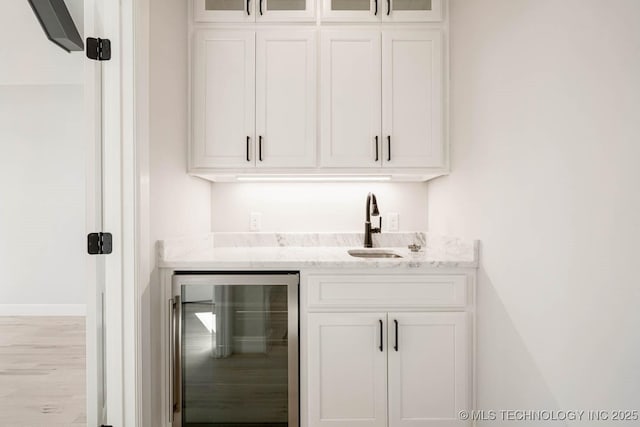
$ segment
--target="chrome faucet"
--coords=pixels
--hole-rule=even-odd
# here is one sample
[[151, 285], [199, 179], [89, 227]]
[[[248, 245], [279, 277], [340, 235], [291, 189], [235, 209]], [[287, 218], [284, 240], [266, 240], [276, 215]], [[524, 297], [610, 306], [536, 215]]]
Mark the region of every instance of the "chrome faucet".
[[[365, 248], [372, 248], [372, 233], [381, 233], [381, 219], [380, 222], [380, 227], [376, 228], [371, 228], [371, 216], [379, 216], [379, 212], [375, 195], [372, 193], [368, 193], [366, 201], [366, 215], [365, 222], [364, 245]], [[373, 212], [371, 212], [371, 207], [373, 207]]]

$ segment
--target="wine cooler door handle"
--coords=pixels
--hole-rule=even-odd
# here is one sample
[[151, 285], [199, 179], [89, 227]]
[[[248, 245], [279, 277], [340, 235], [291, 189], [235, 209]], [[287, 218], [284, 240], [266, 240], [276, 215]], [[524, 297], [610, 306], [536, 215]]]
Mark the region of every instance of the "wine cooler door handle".
[[172, 402], [173, 412], [176, 413], [181, 411], [181, 300], [180, 296], [175, 296], [173, 300], [172, 329], [172, 347], [171, 351], [172, 355]]

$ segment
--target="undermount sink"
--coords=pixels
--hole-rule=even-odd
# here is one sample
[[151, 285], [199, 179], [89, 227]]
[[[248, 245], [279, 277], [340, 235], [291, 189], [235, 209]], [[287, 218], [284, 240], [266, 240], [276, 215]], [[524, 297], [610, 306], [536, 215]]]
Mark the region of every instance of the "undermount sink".
[[402, 258], [402, 256], [394, 252], [389, 250], [379, 249], [352, 249], [348, 250], [348, 254], [354, 257], [367, 258]]

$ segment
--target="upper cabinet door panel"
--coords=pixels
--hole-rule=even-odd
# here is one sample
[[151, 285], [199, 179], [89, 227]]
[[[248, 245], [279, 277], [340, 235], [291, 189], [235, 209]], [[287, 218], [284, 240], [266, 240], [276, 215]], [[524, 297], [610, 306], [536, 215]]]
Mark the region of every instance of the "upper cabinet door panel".
[[315, 0], [249, 0], [257, 3], [257, 8], [256, 21], [261, 22], [294, 22], [315, 21], [316, 15], [316, 4]]
[[459, 419], [460, 411], [469, 409], [470, 377], [468, 348], [469, 344], [467, 313], [441, 313], [388, 313], [389, 425], [396, 427], [420, 427], [467, 426], [471, 423]]
[[321, 16], [323, 21], [346, 22], [380, 22], [382, 13], [382, 2], [387, 0], [320, 0], [322, 3], [322, 11]]
[[383, 31], [383, 48], [382, 86], [383, 112], [382, 119], [384, 142], [384, 166], [393, 168], [404, 167], [444, 167], [443, 114], [443, 72], [442, 35], [439, 30], [399, 30], [397, 31]]
[[253, 165], [254, 159], [249, 154], [249, 145], [253, 139], [255, 122], [255, 33], [251, 31], [202, 31], [195, 34], [193, 78], [192, 86], [193, 118], [192, 139], [192, 167], [211, 167], [242, 168]]
[[383, 22], [433, 22], [442, 21], [443, 17], [443, 0], [379, 0], [384, 2], [382, 17]]
[[287, 31], [260, 31], [257, 35], [256, 89], [256, 136], [258, 145], [256, 156], [256, 167], [300, 167], [315, 166], [316, 142], [316, 93], [317, 89], [316, 70], [316, 30], [289, 30]]
[[376, 153], [375, 137], [380, 137], [381, 99], [380, 87], [381, 83], [380, 66], [381, 57], [380, 42], [380, 31], [362, 29], [351, 31], [347, 30], [323, 31], [321, 37], [321, 112], [322, 166], [335, 167], [376, 167], [380, 165], [381, 152]]
[[255, 0], [193, 0], [193, 6], [194, 18], [196, 22], [255, 22]]

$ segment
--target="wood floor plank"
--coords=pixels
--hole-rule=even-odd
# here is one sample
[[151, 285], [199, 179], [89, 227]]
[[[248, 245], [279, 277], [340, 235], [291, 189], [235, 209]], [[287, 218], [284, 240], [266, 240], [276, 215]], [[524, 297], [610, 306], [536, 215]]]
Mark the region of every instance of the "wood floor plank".
[[0, 317], [0, 427], [73, 427], [86, 426], [86, 416], [85, 317]]

